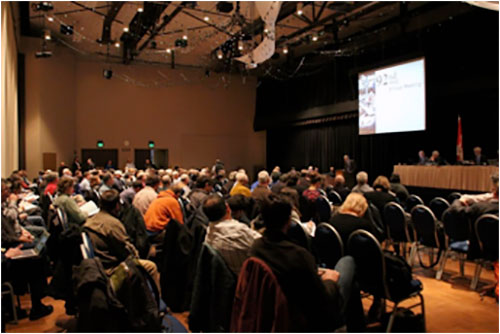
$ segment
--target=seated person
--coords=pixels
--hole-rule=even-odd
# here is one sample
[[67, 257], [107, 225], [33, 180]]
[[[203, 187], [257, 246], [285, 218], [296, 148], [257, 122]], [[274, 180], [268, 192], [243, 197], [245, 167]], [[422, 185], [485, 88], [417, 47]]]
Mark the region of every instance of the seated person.
[[56, 194], [58, 181], [58, 174], [55, 172], [48, 172], [44, 177], [46, 184], [47, 184], [45, 188], [44, 193], [45, 195], [49, 194], [53, 196]]
[[135, 194], [139, 192], [143, 187], [143, 186], [142, 182], [138, 181], [134, 181], [132, 185], [132, 187], [130, 187], [124, 190], [120, 193], [120, 197], [124, 204], [128, 205], [132, 205], [132, 204]]
[[203, 211], [208, 218], [210, 223], [205, 238], [205, 242], [211, 246], [221, 254], [229, 268], [238, 276], [243, 263], [248, 257], [249, 251], [254, 241], [262, 236], [257, 232], [252, 230], [247, 225], [235, 220], [231, 216], [231, 209], [224, 199], [218, 195], [210, 195], [205, 201], [203, 205]]
[[374, 191], [374, 189], [367, 184], [368, 182], [368, 175], [366, 172], [362, 171], [358, 173], [357, 173], [356, 177], [357, 185], [352, 188], [352, 192], [362, 193], [363, 194], [365, 193]]
[[488, 163], [486, 156], [481, 153], [482, 151], [481, 147], [478, 146], [473, 149], [474, 155], [474, 164], [479, 165], [487, 165]]
[[195, 183], [196, 187], [188, 196], [190, 203], [190, 209], [194, 211], [198, 209], [213, 190], [214, 182], [213, 180], [206, 176], [202, 176], [197, 179]]
[[74, 192], [74, 182], [73, 178], [67, 176], [63, 176], [59, 181], [58, 186], [58, 195], [54, 202], [54, 205], [64, 210], [66, 214], [68, 219], [68, 223], [80, 224], [84, 223], [87, 218], [87, 213], [80, 210], [80, 209], [73, 197], [71, 197]]
[[146, 229], [154, 234], [159, 234], [164, 231], [171, 219], [176, 219], [179, 223], [184, 224], [184, 219], [182, 209], [178, 200], [182, 193], [183, 184], [179, 182], [166, 191], [162, 191], [155, 200], [153, 200], [146, 212], [144, 218]]
[[344, 245], [345, 251], [346, 253], [348, 240], [351, 233], [359, 229], [365, 230], [373, 234], [377, 239], [381, 240], [382, 237], [372, 223], [364, 218], [363, 219], [368, 207], [368, 202], [362, 194], [356, 193], [350, 193], [347, 197], [343, 204], [341, 206], [338, 213], [332, 217], [329, 223], [337, 230], [341, 237]]
[[440, 156], [440, 155], [439, 151], [435, 150], [434, 152], [433, 150], [431, 157], [428, 159], [427, 164], [430, 165], [446, 165], [448, 164], [446, 160]]
[[336, 177], [335, 175], [333, 189], [334, 190], [341, 196], [342, 201], [344, 201], [351, 191], [345, 184], [345, 180], [344, 176], [340, 175], [337, 175]]
[[[95, 255], [99, 257], [105, 270], [110, 274], [114, 268], [131, 255], [137, 258], [139, 257], [138, 252], [134, 245], [132, 244], [124, 226], [117, 217], [119, 216], [121, 207], [119, 193], [114, 189], [103, 192], [100, 203], [100, 212], [86, 221], [83, 226], [86, 230], [90, 231], [89, 236], [91, 238], [94, 249]], [[156, 265], [152, 261], [139, 259], [139, 263], [146, 269], [157, 285], [160, 290], [159, 275]]]
[[286, 235], [291, 223], [291, 215], [292, 207], [288, 200], [271, 193], [262, 208], [262, 214], [266, 230], [261, 238], [257, 239], [253, 244], [250, 254], [264, 261], [273, 271], [288, 302], [288, 308], [291, 314], [291, 332], [321, 332], [332, 331], [344, 324], [344, 317], [348, 315], [347, 330], [352, 331], [364, 331], [364, 317], [359, 292], [353, 281], [355, 266], [353, 258], [348, 256], [341, 258], [334, 270], [317, 268], [313, 255], [303, 248], [291, 242]]
[[409, 195], [409, 193], [406, 187], [400, 182], [400, 178], [399, 174], [393, 173], [390, 178], [390, 190], [395, 193], [399, 201], [399, 203], [405, 203]]
[[257, 184], [253, 190], [252, 191], [252, 198], [253, 198], [258, 202], [260, 202], [265, 199], [266, 196], [271, 193], [271, 191], [269, 185], [271, 180], [269, 175], [267, 171], [263, 170], [258, 173], [258, 177]]
[[367, 200], [377, 207], [380, 213], [383, 214], [385, 205], [390, 202], [396, 202], [396, 197], [389, 191], [390, 187], [389, 180], [384, 176], [378, 176], [375, 180], [373, 184], [374, 191], [368, 192], [364, 194]]
[[251, 197], [252, 193], [248, 187], [248, 181], [249, 183], [248, 177], [245, 172], [241, 171], [236, 174], [236, 182], [233, 187], [230, 191], [230, 195], [233, 196], [239, 194], [243, 195], [247, 197]]
[[112, 189], [115, 182], [114, 179], [113, 175], [109, 172], [107, 172], [102, 178], [102, 184], [99, 188], [99, 193], [101, 196], [103, 192]]
[[158, 196], [157, 191], [160, 186], [160, 178], [156, 175], [151, 175], [146, 177], [145, 187], [138, 192], [134, 197], [132, 204], [140, 211], [142, 215], [145, 215], [150, 205]]
[[232, 218], [240, 222], [250, 226], [251, 219], [254, 206], [255, 206], [255, 202], [252, 198], [246, 197], [242, 195], [235, 195], [227, 199], [227, 203], [231, 210], [231, 214]]
[[[45, 295], [45, 291], [47, 288], [47, 282], [46, 275], [44, 271], [44, 259], [39, 257], [35, 258], [29, 258], [17, 260], [10, 259], [22, 253], [21, 249], [22, 243], [14, 247], [8, 248], [5, 252], [2, 248], [2, 282], [7, 281], [12, 282], [15, 288], [16, 286], [28, 284], [30, 288], [31, 307], [29, 319], [33, 321], [49, 315], [53, 312], [53, 306], [49, 305], [44, 305], [41, 300]], [[4, 231], [2, 231], [2, 246], [6, 247], [3, 241], [3, 237]], [[2, 225], [4, 220], [2, 216]], [[4, 320], [2, 315], [2, 322]]]

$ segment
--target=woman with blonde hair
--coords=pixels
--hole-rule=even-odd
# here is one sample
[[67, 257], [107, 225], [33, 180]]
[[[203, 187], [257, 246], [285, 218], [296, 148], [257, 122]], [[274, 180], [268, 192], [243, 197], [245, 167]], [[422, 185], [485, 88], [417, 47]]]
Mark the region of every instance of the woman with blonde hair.
[[380, 238], [379, 233], [372, 224], [372, 223], [364, 218], [365, 213], [368, 208], [368, 202], [362, 194], [358, 193], [349, 194], [339, 210], [339, 213], [333, 216], [329, 222], [339, 233], [343, 242], [345, 251], [347, 251], [347, 242], [351, 233], [359, 229], [365, 230], [373, 234], [376, 238]]

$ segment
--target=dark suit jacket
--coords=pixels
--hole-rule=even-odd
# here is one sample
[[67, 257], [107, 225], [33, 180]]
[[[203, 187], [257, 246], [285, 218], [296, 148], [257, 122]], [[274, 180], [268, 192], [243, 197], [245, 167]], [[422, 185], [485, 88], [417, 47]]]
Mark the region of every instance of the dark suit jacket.
[[322, 281], [317, 273], [317, 267], [313, 255], [303, 248], [291, 242], [285, 234], [280, 231], [275, 231], [267, 229], [264, 233], [262, 238], [256, 240], [249, 254], [264, 261], [273, 271], [288, 301], [288, 308], [304, 316], [306, 322], [294, 323], [289, 330], [293, 332], [319, 332], [332, 331], [337, 328], [340, 321], [339, 317], [340, 313], [341, 297], [336, 283], [332, 281]]
[[486, 156], [481, 154], [479, 157], [479, 164], [478, 161], [478, 157], [476, 156], [475, 155], [473, 159], [474, 163], [474, 164], [479, 165], [485, 165], [487, 164], [487, 160]]

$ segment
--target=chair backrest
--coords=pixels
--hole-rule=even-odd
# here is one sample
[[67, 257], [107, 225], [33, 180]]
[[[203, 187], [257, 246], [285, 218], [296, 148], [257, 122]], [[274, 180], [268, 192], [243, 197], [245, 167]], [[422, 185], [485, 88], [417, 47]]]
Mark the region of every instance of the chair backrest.
[[95, 257], [94, 248], [91, 240], [86, 231], [81, 233], [82, 237], [82, 241], [83, 241], [81, 248], [82, 252], [82, 257], [85, 259], [91, 259]]
[[411, 210], [412, 221], [417, 235], [417, 239], [422, 245], [430, 247], [440, 248], [440, 242], [438, 236], [437, 227], [437, 223], [436, 219], [434, 215], [430, 209], [424, 205], [417, 205]]
[[498, 260], [499, 244], [499, 240], [498, 236], [499, 230], [499, 219], [497, 215], [491, 214], [484, 214], [477, 219], [475, 223], [475, 231], [476, 235], [482, 255], [481, 257], [487, 260], [495, 261]]
[[409, 242], [411, 239], [409, 233], [404, 209], [398, 203], [394, 202], [388, 202], [384, 207], [384, 219], [387, 233], [387, 237], [394, 242]]
[[298, 245], [303, 247], [308, 250], [311, 251], [311, 239], [309, 235], [305, 229], [302, 225], [298, 223], [292, 222], [290, 227], [287, 233], [288, 237], [290, 237], [291, 241]]
[[250, 257], [243, 263], [236, 288], [231, 318], [231, 332], [289, 332], [293, 330], [291, 325], [294, 319], [289, 315], [287, 299], [283, 292], [275, 275], [268, 265], [263, 261], [255, 257]]
[[386, 237], [386, 229], [384, 221], [381, 214], [379, 210], [373, 203], [369, 202], [368, 208], [365, 214], [365, 218], [369, 220], [373, 226], [379, 233], [381, 236], [382, 234], [385, 240]]
[[323, 222], [325, 221], [329, 221], [331, 217], [331, 205], [328, 199], [324, 196], [320, 196], [316, 201], [317, 211], [319, 221], [317, 223]]
[[344, 252], [344, 246], [340, 235], [333, 226], [327, 223], [322, 223], [317, 226], [315, 231], [315, 235], [313, 239], [313, 245], [317, 255], [318, 259], [318, 263], [322, 266], [327, 268], [334, 269], [337, 262], [343, 256]]
[[457, 200], [455, 199], [459, 199], [462, 195], [461, 193], [457, 192], [453, 192], [448, 195], [448, 199], [449, 203], [453, 203], [453, 201]]
[[453, 210], [448, 209], [443, 212], [442, 217], [442, 224], [443, 222], [445, 232], [448, 237], [450, 242], [460, 241], [464, 241], [469, 239], [470, 235], [470, 225], [468, 219], [460, 215], [454, 214]]
[[429, 202], [429, 207], [434, 214], [437, 220], [443, 221], [442, 220], [443, 213], [450, 207], [450, 206], [449, 202], [445, 199], [441, 197], [436, 197]]
[[423, 205], [424, 203], [422, 199], [419, 196], [415, 195], [409, 195], [406, 202], [406, 211], [409, 212], [417, 205]]
[[339, 193], [332, 189], [328, 191], [328, 198], [330, 202], [334, 205], [338, 205], [342, 204], [342, 199]]
[[356, 230], [349, 236], [348, 243], [348, 254], [354, 257], [356, 264], [357, 276], [360, 287], [360, 289], [377, 297], [385, 298], [389, 296], [388, 289], [386, 283], [386, 272], [384, 255], [379, 242], [372, 234], [364, 230]]
[[68, 220], [66, 212], [61, 208], [58, 207], [56, 210], [59, 221], [62, 227], [63, 231], [67, 229], [68, 227]]

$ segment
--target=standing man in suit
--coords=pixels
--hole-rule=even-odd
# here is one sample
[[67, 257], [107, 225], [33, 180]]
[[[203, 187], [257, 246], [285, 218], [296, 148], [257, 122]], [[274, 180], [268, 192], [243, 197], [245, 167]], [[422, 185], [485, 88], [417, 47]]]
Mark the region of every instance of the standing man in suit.
[[348, 187], [353, 187], [355, 183], [354, 178], [354, 177], [356, 170], [356, 164], [354, 160], [349, 157], [349, 155], [345, 154], [343, 158], [344, 160], [344, 172], [345, 182]]
[[486, 165], [487, 163], [487, 158], [483, 155], [481, 154], [482, 150], [481, 147], [478, 146], [473, 149], [474, 153], [474, 164], [479, 165]]

